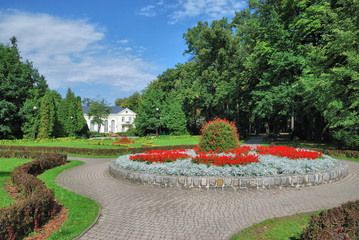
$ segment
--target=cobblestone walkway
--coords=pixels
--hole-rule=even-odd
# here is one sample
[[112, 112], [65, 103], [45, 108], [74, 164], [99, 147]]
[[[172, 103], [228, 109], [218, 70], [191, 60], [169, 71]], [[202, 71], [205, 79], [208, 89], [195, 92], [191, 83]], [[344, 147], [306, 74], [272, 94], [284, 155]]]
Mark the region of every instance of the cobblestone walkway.
[[151, 187], [123, 182], [112, 178], [108, 173], [109, 162], [114, 159], [72, 158], [86, 163], [63, 172], [56, 179], [57, 184], [65, 188], [93, 199], [102, 206], [102, 214], [97, 223], [79, 239], [87, 239], [105, 240], [120, 239], [217, 239], [228, 239], [236, 232], [266, 219], [334, 207], [350, 200], [359, 199], [359, 163], [347, 161], [349, 168], [349, 175], [344, 179], [335, 183], [300, 189], [259, 190], [255, 191], [215, 191], [181, 190], [166, 188]]

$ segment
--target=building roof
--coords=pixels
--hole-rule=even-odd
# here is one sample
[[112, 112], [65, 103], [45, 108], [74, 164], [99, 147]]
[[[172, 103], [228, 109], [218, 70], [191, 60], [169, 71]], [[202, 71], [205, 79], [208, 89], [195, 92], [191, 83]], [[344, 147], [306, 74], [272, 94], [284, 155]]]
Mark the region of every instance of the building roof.
[[[110, 113], [111, 114], [115, 114], [119, 113], [124, 110], [124, 108], [116, 106], [111, 106]], [[89, 106], [83, 106], [83, 113], [86, 114], [87, 114], [88, 110], [89, 110]]]

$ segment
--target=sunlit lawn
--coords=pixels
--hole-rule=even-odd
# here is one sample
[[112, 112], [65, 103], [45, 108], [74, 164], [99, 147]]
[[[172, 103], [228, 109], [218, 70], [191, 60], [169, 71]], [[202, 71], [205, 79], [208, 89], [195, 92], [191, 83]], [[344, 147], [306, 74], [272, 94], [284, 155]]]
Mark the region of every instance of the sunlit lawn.
[[[269, 219], [259, 223], [254, 224], [252, 227], [247, 228], [232, 236], [232, 240], [255, 240], [259, 239], [266, 240], [281, 240], [298, 239], [304, 228], [307, 227], [311, 214], [297, 214], [293, 215], [280, 218]], [[319, 215], [319, 211], [315, 213]]]
[[[6, 145], [36, 146], [59, 147], [84, 148], [109, 149], [120, 148], [124, 148], [121, 146], [111, 144], [121, 138], [114, 139], [108, 138], [106, 139], [98, 139], [78, 140], [59, 142], [52, 142], [51, 140], [47, 142], [43, 140], [40, 142], [31, 142], [33, 141], [25, 142], [17, 142], [15, 141], [6, 143]], [[146, 144], [149, 143], [153, 146], [161, 146], [184, 145], [190, 145], [198, 143], [198, 136], [193, 136], [188, 135], [184, 136], [161, 136], [157, 138], [145, 137], [129, 139], [135, 142], [135, 144], [129, 144], [129, 147], [142, 147], [142, 144]]]

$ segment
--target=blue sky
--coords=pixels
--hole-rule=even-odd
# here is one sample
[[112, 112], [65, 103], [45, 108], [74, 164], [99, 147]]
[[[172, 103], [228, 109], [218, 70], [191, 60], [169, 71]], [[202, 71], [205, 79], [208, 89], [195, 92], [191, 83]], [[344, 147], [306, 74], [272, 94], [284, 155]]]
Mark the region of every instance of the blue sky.
[[119, 0], [106, 0], [100, 1], [86, 0], [59, 1], [37, 0], [3, 0], [0, 6], [0, 42], [7, 44], [12, 36], [16, 36], [21, 56], [31, 61], [41, 74], [45, 76], [50, 88], [56, 90], [64, 96], [69, 88], [78, 96], [89, 98], [104, 98], [109, 104], [113, 104], [116, 98], [128, 97], [136, 91], [140, 92], [159, 75], [168, 68], [173, 68], [176, 64], [185, 62], [189, 57], [182, 54], [186, 49], [185, 41], [182, 36], [188, 29], [193, 27], [200, 21], [213, 21], [226, 16], [229, 20], [235, 15], [235, 11], [239, 11], [247, 6], [247, 2], [243, 0]]

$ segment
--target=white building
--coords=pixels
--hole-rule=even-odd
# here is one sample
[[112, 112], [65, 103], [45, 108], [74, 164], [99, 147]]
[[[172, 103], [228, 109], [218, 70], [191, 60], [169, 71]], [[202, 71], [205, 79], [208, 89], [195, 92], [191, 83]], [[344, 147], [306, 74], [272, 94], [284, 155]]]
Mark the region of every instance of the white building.
[[[137, 114], [131, 110], [127, 108], [123, 109], [122, 107], [113, 106], [115, 107], [111, 107], [110, 115], [109, 115], [107, 119], [103, 119], [103, 123], [100, 128], [100, 133], [106, 133], [113, 132], [111, 133], [122, 132], [126, 132], [129, 128], [134, 127], [135, 127], [133, 123], [135, 118]], [[98, 125], [96, 124], [91, 123], [91, 120], [87, 114], [87, 112], [89, 108], [89, 106], [83, 106], [83, 109], [84, 117], [91, 132], [97, 132], [98, 130]]]

